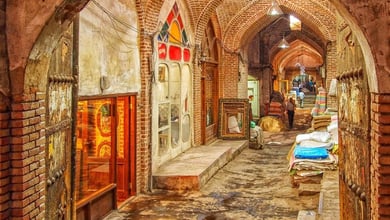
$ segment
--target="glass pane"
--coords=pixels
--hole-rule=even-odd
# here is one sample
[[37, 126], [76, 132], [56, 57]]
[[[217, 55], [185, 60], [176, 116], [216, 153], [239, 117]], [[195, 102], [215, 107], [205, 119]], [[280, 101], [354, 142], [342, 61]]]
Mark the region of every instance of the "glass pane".
[[182, 139], [184, 143], [188, 142], [190, 139], [190, 118], [189, 114], [188, 114], [184, 116], [182, 122], [183, 120], [182, 127]]
[[206, 126], [209, 126], [213, 124], [214, 123], [213, 112], [213, 103], [209, 101], [207, 101], [206, 104]]
[[167, 152], [168, 148], [168, 135], [169, 135], [168, 133], [169, 129], [165, 129], [165, 130], [159, 132], [159, 154], [160, 156], [165, 154]]
[[182, 139], [183, 143], [187, 143], [190, 139], [190, 106], [192, 106], [191, 97], [191, 76], [190, 69], [188, 65], [183, 66], [181, 85], [181, 111], [182, 125], [181, 123], [182, 129]]
[[168, 70], [167, 66], [162, 64], [162, 65], [159, 66], [158, 76], [158, 80], [157, 87], [158, 91], [157, 93], [159, 97], [158, 96], [158, 100], [161, 102], [165, 102], [168, 101], [169, 96], [169, 92], [168, 85], [169, 87], [168, 76]]
[[172, 141], [171, 145], [174, 147], [178, 145], [179, 137], [179, 118], [180, 106], [177, 104], [172, 104], [171, 107], [171, 141]]
[[179, 145], [180, 130], [180, 119], [181, 93], [180, 74], [181, 76], [180, 68], [178, 64], [174, 64], [169, 74], [169, 91], [171, 107], [171, 147], [175, 147]]
[[97, 100], [78, 101], [77, 122], [77, 127], [76, 134], [77, 138], [76, 157], [76, 179], [75, 183], [76, 191], [76, 199], [79, 200], [88, 196], [92, 193], [112, 183], [112, 171], [111, 166], [113, 145], [112, 144], [112, 124], [114, 115], [112, 111], [112, 99], [101, 99]]
[[166, 104], [159, 104], [159, 128], [164, 128], [162, 127], [168, 126], [169, 110], [169, 103], [164, 103]]
[[205, 80], [205, 95], [206, 115], [206, 126], [209, 126], [215, 123], [214, 115], [214, 108], [215, 106], [213, 105], [215, 93], [214, 78], [214, 69], [212, 68], [208, 68], [207, 70], [207, 74]]

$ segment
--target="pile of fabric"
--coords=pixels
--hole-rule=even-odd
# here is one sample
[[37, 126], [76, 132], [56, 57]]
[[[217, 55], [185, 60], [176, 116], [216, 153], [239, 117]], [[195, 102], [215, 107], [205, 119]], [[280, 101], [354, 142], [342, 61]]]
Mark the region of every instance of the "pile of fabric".
[[318, 90], [318, 94], [316, 96], [315, 106], [312, 110], [311, 114], [313, 115], [311, 116], [316, 116], [324, 113], [326, 109], [326, 92], [323, 88], [319, 88]]
[[277, 117], [269, 116], [264, 116], [266, 117], [262, 117], [259, 121], [259, 127], [263, 130], [261, 131], [278, 132], [286, 130], [285, 125], [282, 119]]
[[337, 154], [338, 144], [337, 137], [334, 129], [337, 129], [337, 122], [333, 124], [331, 129], [328, 125], [327, 130], [332, 129], [332, 132], [326, 131], [316, 131], [309, 133], [297, 135], [296, 140], [288, 155], [289, 165], [288, 169], [292, 178], [292, 184], [294, 187], [298, 187], [300, 183], [320, 183], [324, 171], [337, 169], [338, 165], [338, 159]]

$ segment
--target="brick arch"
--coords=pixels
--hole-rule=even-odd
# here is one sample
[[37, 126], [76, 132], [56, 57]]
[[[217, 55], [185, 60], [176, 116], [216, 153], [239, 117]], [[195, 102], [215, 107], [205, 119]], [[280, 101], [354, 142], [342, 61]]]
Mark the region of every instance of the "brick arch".
[[221, 28], [218, 22], [218, 16], [217, 18], [216, 14], [213, 14], [210, 19], [213, 27], [214, 29], [215, 35], [219, 40], [221, 37]]
[[[304, 35], [298, 35], [294, 36], [290, 35], [287, 37], [284, 38], [289, 42], [293, 42], [297, 40], [299, 40], [309, 45], [314, 49], [323, 57], [327, 56], [326, 55], [326, 52], [324, 48], [316, 42], [310, 38]], [[270, 49], [269, 54], [270, 60], [274, 60], [274, 57], [280, 52], [280, 48], [277, 47], [277, 45], [275, 45]]]
[[[27, 12], [25, 8], [17, 4], [14, 5], [10, 4], [7, 8], [7, 17], [13, 17], [17, 15], [24, 17], [29, 17], [33, 20], [27, 24], [15, 19], [8, 19], [7, 26], [10, 27], [8, 33], [8, 40], [9, 60], [12, 89], [11, 94], [22, 94], [28, 88], [34, 87], [39, 91], [44, 91], [46, 83], [42, 75], [38, 76], [34, 73], [38, 69], [41, 74], [45, 74], [45, 70], [47, 71], [50, 55], [62, 33], [70, 24], [74, 17], [90, 0], [84, 0], [75, 2], [68, 0], [63, 0], [58, 7], [55, 3], [43, 3], [36, 8], [36, 11], [32, 10]], [[27, 35], [30, 37], [22, 37], [22, 35]], [[46, 40], [50, 37], [50, 41]], [[25, 7], [28, 7], [27, 2]]]
[[[137, 6], [137, 10], [139, 21], [139, 28], [141, 32], [140, 36], [142, 40], [147, 40], [151, 34], [156, 32], [157, 31], [158, 23], [158, 19], [161, 12], [161, 9], [165, 1], [164, 0], [156, 1], [151, 0], [144, 2], [146, 3], [140, 3], [143, 1], [139, 0], [136, 0]], [[145, 44], [143, 43], [141, 39], [141, 44]]]
[[[159, 17], [161, 16], [159, 15], [168, 13], [171, 9], [171, 8], [175, 1], [181, 9], [186, 13], [182, 13], [181, 15], [187, 23], [186, 27], [195, 27], [195, 22], [193, 18], [196, 16], [192, 9], [201, 8], [193, 5], [199, 2], [194, 0], [193, 1], [189, 0], [185, 1], [171, 0], [161, 0], [159, 1], [149, 0], [142, 4], [140, 0], [137, 0], [137, 10], [138, 16], [140, 20], [139, 22], [140, 28], [146, 35], [150, 35], [157, 32], [160, 27], [159, 20], [166, 20]], [[187, 28], [186, 31], [191, 34], [193, 30]]]
[[[199, 14], [199, 18], [196, 22], [195, 29], [195, 43], [199, 45], [201, 41], [204, 34], [204, 30], [206, 29], [208, 22], [211, 18], [213, 22], [214, 27], [219, 27], [219, 26], [215, 20], [215, 19], [212, 19], [217, 7], [224, 1], [222, 0], [212, 0], [214, 1], [209, 1], [204, 7], [204, 8]], [[216, 34], [221, 32], [219, 30]], [[193, 1], [196, 2], [198, 1]]]
[[323, 55], [310, 45], [307, 43], [300, 40], [295, 40], [294, 42], [290, 43], [290, 49], [285, 51], [283, 50], [279, 50], [279, 51], [275, 56], [273, 60], [272, 65], [274, 68], [278, 68], [278, 72], [285, 68], [285, 67], [291, 60], [295, 60], [298, 56], [305, 55], [311, 57], [317, 62], [318, 62], [318, 66], [322, 65], [323, 63]]
[[[270, 24], [275, 19], [266, 14], [269, 6], [268, 4], [260, 3], [254, 3], [241, 10], [230, 22], [226, 31], [225, 30], [223, 40], [225, 45], [232, 49], [238, 49], [246, 42], [250, 41], [256, 33]], [[281, 7], [285, 13], [293, 14], [309, 27], [324, 40], [331, 40], [335, 39], [335, 16], [323, 6], [319, 7], [320, 9], [314, 14], [304, 6], [309, 6], [313, 4], [313, 2], [304, 1], [299, 7], [295, 4], [287, 2], [284, 2]], [[323, 17], [330, 17], [329, 19], [323, 19]], [[243, 24], [243, 20], [248, 21]]]
[[[367, 70], [369, 87], [370, 92], [377, 92], [390, 93], [390, 89], [389, 85], [390, 81], [388, 74], [390, 74], [390, 69], [383, 68], [387, 64], [381, 59], [377, 59], [383, 55], [382, 47], [389, 49], [388, 40], [384, 34], [374, 30], [375, 34], [370, 35], [365, 27], [360, 24], [362, 22], [367, 22], [367, 20], [358, 19], [363, 18], [362, 14], [367, 14], [366, 17], [370, 16], [373, 17], [386, 17], [388, 22], [390, 21], [387, 15], [379, 15], [372, 7], [380, 7], [373, 4], [369, 7], [365, 7], [364, 9], [355, 8], [356, 11], [351, 12], [350, 8], [357, 7], [359, 2], [351, 4], [347, 1], [341, 0], [333, 0], [332, 3], [354, 33], [361, 47], [361, 49], [364, 55], [365, 66]], [[370, 17], [369, 28], [377, 29], [377, 27]], [[387, 60], [390, 60], [389, 50], [387, 53]], [[381, 62], [380, 68], [378, 68], [378, 61]], [[376, 71], [382, 69], [383, 73]], [[377, 48], [381, 44], [382, 48]], [[387, 68], [390, 68], [389, 64]]]

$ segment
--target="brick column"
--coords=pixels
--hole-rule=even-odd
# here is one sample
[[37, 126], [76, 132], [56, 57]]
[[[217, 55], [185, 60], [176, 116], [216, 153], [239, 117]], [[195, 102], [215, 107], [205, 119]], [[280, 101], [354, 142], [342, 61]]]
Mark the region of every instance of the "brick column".
[[238, 58], [237, 54], [227, 53], [229, 52], [223, 52], [221, 69], [219, 76], [220, 88], [219, 87], [220, 95], [224, 98], [236, 98], [238, 95]]
[[328, 108], [338, 109], [337, 108], [337, 97], [333, 96], [329, 96], [329, 92], [330, 84], [332, 79], [336, 78], [337, 74], [337, 44], [336, 42], [332, 42], [328, 45], [327, 49], [326, 60], [326, 78], [325, 85], [323, 85], [327, 92], [326, 103]]
[[[199, 146], [202, 142], [201, 138], [201, 134], [202, 124], [201, 125], [202, 117], [202, 108], [201, 81], [201, 77], [202, 73], [201, 70], [197, 64], [194, 64], [193, 79], [193, 123], [194, 121], [193, 128], [193, 143], [195, 146]], [[201, 51], [197, 52], [198, 53]]]
[[11, 132], [10, 137], [11, 152], [10, 153], [10, 167], [9, 171], [11, 176], [10, 190], [11, 194], [10, 202], [12, 218], [31, 219], [44, 219], [45, 207], [45, 110], [45, 94], [39, 93], [26, 94], [13, 96], [13, 102], [11, 105], [11, 114], [9, 127]]
[[5, 100], [2, 100], [3, 96], [0, 94], [0, 219], [9, 219], [9, 204], [8, 202], [10, 198], [9, 190], [10, 182], [9, 175], [10, 177], [10, 164], [9, 157], [10, 151], [9, 140], [10, 130], [8, 127], [8, 123], [10, 115], [6, 108]]
[[371, 97], [372, 101], [371, 116], [371, 156], [372, 160], [371, 171], [371, 213], [372, 219], [390, 219], [390, 94], [372, 94]]
[[141, 73], [141, 90], [139, 95], [137, 99], [137, 105], [140, 107], [137, 107], [137, 135], [136, 152], [136, 162], [137, 189], [137, 193], [144, 193], [150, 191], [151, 174], [152, 170], [151, 151], [151, 141], [150, 137], [152, 136], [151, 131], [151, 111], [152, 107], [151, 102], [151, 78], [152, 78], [150, 66], [152, 51], [152, 43], [151, 38], [152, 37], [140, 34]]

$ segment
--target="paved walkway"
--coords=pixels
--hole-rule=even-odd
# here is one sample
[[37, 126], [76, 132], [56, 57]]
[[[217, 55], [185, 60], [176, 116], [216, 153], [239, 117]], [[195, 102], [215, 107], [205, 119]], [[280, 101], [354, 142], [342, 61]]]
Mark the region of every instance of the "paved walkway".
[[[260, 150], [246, 148], [230, 162], [223, 167], [198, 191], [156, 190], [150, 193], [139, 195], [131, 199], [121, 206], [119, 210], [112, 213], [104, 219], [110, 220], [131, 219], [169, 219], [192, 219], [197, 220], [220, 219], [243, 219], [247, 220], [256, 219], [277, 219], [288, 220], [297, 219], [300, 210], [306, 210], [312, 213], [319, 213], [316, 219], [328, 219], [337, 220], [338, 191], [337, 172], [332, 172], [333, 178], [323, 178], [327, 182], [322, 184], [322, 193], [300, 196], [298, 188], [292, 187], [290, 176], [287, 171], [288, 163], [286, 156], [292, 145], [297, 134], [304, 132], [310, 125], [308, 114], [308, 110], [297, 110], [295, 128], [287, 131], [278, 133], [264, 132], [266, 145]], [[337, 206], [329, 207], [328, 202]]]

